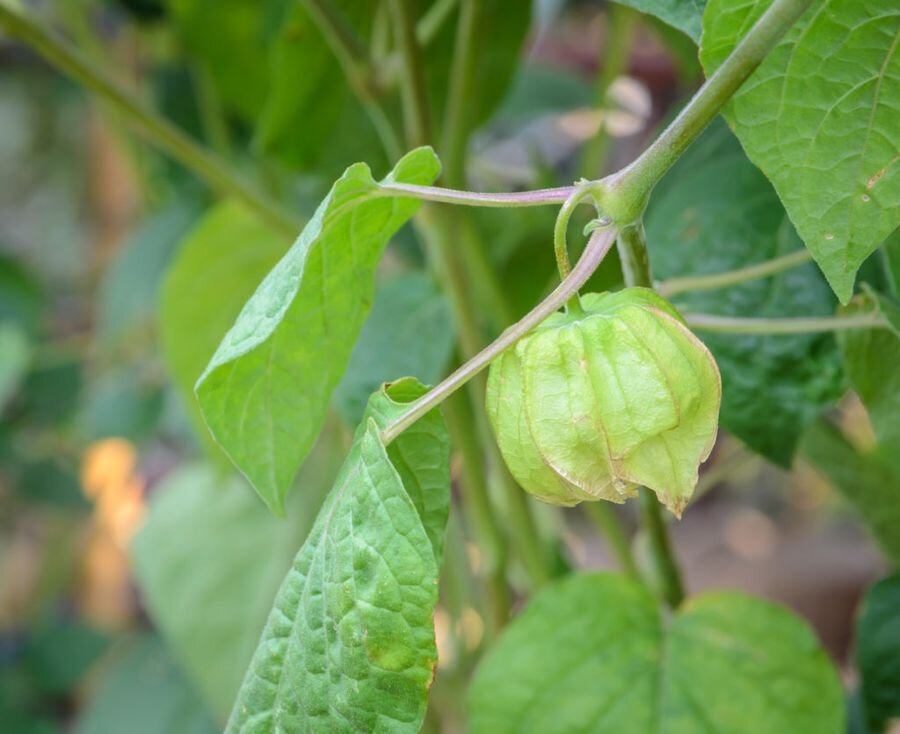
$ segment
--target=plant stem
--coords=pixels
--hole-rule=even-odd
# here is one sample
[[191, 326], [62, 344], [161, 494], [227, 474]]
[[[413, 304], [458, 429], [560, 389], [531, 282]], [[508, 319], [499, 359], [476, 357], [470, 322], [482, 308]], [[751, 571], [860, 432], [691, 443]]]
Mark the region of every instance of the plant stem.
[[494, 193], [484, 193], [439, 187], [397, 183], [381, 185], [383, 190], [390, 193], [406, 194], [422, 200], [466, 206], [493, 208], [514, 208], [562, 204], [576, 191], [576, 187], [572, 186], [542, 189], [522, 192]]
[[154, 112], [133, 94], [95, 66], [60, 37], [45, 28], [26, 13], [6, 3], [0, 2], [0, 25], [12, 36], [30, 46], [58, 69], [101, 97], [109, 106], [149, 141], [193, 172], [217, 192], [236, 198], [273, 227], [293, 237], [303, 227], [304, 221], [268, 197], [252, 184], [237, 174], [226, 162], [192, 139], [181, 130]]
[[608, 111], [607, 95], [613, 83], [622, 73], [627, 71], [634, 34], [640, 15], [634, 9], [612, 2], [608, 7], [608, 26], [606, 38], [606, 51], [601, 71], [597, 75], [595, 104], [602, 115], [600, 128], [585, 148], [581, 162], [581, 175], [591, 180], [602, 174], [605, 166], [609, 141], [609, 131], [607, 123]]
[[429, 109], [423, 64], [409, 0], [389, 0], [394, 26], [394, 35], [404, 61], [401, 79], [404, 115], [407, 142], [413, 146], [426, 145], [430, 139]]
[[681, 112], [654, 142], [630, 165], [604, 180], [598, 187], [598, 196], [605, 212], [612, 217], [618, 227], [635, 222], [640, 218], [653, 187], [711, 121], [737, 90], [759, 65], [774, 46], [806, 9], [812, 0], [775, 0], [718, 68], [707, 80]]
[[476, 28], [480, 13], [480, 2], [476, 0], [461, 0], [461, 4], [456, 36], [456, 40], [444, 121], [441, 151], [445, 164], [446, 180], [453, 186], [465, 185], [465, 162], [470, 129], [468, 110], [472, 103], [472, 90], [475, 71], [476, 51], [474, 44]]
[[603, 501], [582, 503], [584, 510], [588, 518], [599, 528], [623, 571], [635, 578], [639, 578], [637, 566], [631, 549], [631, 545], [613, 508], [607, 503]]
[[648, 537], [656, 574], [660, 584], [663, 598], [670, 607], [676, 609], [684, 599], [684, 592], [679, 570], [675, 561], [665, 521], [662, 516], [661, 506], [655, 494], [644, 486], [639, 489], [639, 499], [641, 523]]
[[587, 280], [600, 264], [615, 240], [615, 230], [609, 226], [594, 231], [579, 261], [569, 274], [549, 296], [518, 322], [509, 328], [497, 339], [423, 396], [411, 404], [406, 412], [382, 430], [382, 440], [387, 444], [420, 418], [455, 392], [549, 316], [563, 306], [567, 301]]
[[747, 318], [688, 313], [684, 315], [686, 321], [693, 329], [712, 332], [740, 334], [758, 334], [771, 335], [826, 332], [870, 328], [887, 328], [887, 323], [882, 315], [876, 311], [864, 314], [841, 316], [831, 316], [800, 318]]
[[[661, 506], [655, 494], [642, 486], [639, 491], [639, 497], [642, 525], [649, 538], [654, 567], [663, 599], [673, 608], [677, 607], [685, 597], [679, 571], [668, 535], [666, 524], [663, 519]], [[618, 245], [626, 285], [630, 287], [638, 286], [652, 288], [652, 278], [643, 224], [639, 221], [619, 232]]]
[[670, 297], [680, 293], [713, 290], [719, 289], [773, 275], [809, 262], [811, 258], [809, 251], [804, 248], [794, 252], [760, 263], [730, 271], [702, 275], [673, 278], [662, 282], [657, 285], [657, 292], [666, 297]]
[[[460, 0], [436, 0], [425, 12], [416, 25], [415, 30], [416, 38], [421, 47], [427, 46], [450, 16]], [[378, 70], [379, 77], [385, 85], [390, 85], [397, 77], [401, 71], [403, 62], [402, 55], [399, 51], [394, 51], [386, 57]]]
[[349, 85], [369, 118], [389, 159], [395, 160], [403, 153], [392, 124], [378, 100], [378, 91], [376, 87], [375, 78], [365, 44], [361, 41], [338, 9], [333, 6], [329, 0], [304, 0], [309, 13], [341, 67]]

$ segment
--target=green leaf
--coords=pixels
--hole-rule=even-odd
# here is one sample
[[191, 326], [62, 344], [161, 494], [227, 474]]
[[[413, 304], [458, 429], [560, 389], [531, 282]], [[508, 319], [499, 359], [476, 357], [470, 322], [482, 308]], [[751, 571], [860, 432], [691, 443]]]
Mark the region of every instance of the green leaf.
[[177, 389], [187, 407], [198, 436], [203, 438], [211, 449], [215, 446], [201, 414], [194, 387], [220, 342], [240, 313], [243, 306], [265, 276], [289, 247], [281, 234], [272, 230], [237, 202], [225, 202], [211, 209], [185, 238], [162, 286], [160, 309], [160, 335], [163, 354]]
[[[400, 435], [412, 443], [399, 451], [409, 462], [405, 468], [394, 465], [380, 439], [377, 422], [393, 410], [383, 394], [374, 397], [365, 423], [361, 425], [350, 452], [304, 546], [300, 550], [276, 598], [275, 605], [232, 712], [226, 732], [246, 734], [279, 731], [357, 732], [362, 731], [418, 732], [437, 660], [433, 624], [439, 566], [429, 536], [412, 498], [411, 478], [430, 493], [449, 494], [447, 439], [444, 426], [412, 436]], [[402, 380], [402, 396], [388, 390], [392, 402], [421, 395], [425, 388]], [[444, 486], [432, 484], [439, 474]]]
[[455, 342], [453, 324], [449, 306], [430, 278], [422, 273], [408, 273], [387, 279], [377, 287], [372, 309], [355, 344], [347, 369], [335, 392], [336, 410], [347, 423], [354, 425], [361, 420], [369, 395], [382, 384], [400, 375], [414, 375], [427, 384], [437, 382], [447, 366]]
[[843, 734], [843, 698], [838, 675], [807, 625], [781, 607], [735, 592], [710, 592], [694, 597], [669, 619], [646, 589], [623, 577], [607, 574], [574, 575], [540, 592], [507, 630], [482, 662], [470, 687], [470, 733], [601, 734], [694, 734], [698, 732], [822, 734]]
[[122, 247], [105, 273], [99, 287], [97, 303], [97, 329], [100, 342], [108, 346], [124, 339], [133, 338], [135, 332], [145, 332], [156, 316], [158, 291], [165, 269], [197, 215], [197, 207], [192, 202], [181, 202], [145, 219], [137, 230]]
[[856, 658], [861, 678], [861, 694], [868, 723], [872, 732], [882, 732], [891, 718], [900, 718], [900, 574], [895, 574], [880, 581], [869, 589], [865, 597], [857, 624]]
[[272, 38], [285, 8], [291, 4], [285, 0], [167, 0], [174, 24], [189, 54], [203, 66], [213, 79], [218, 93], [229, 106], [248, 120], [254, 120], [264, 101], [269, 82], [268, 53]]
[[[645, 222], [654, 276], [658, 279], [726, 272], [785, 255], [803, 247], [770, 184], [747, 158], [724, 124], [715, 124], [661, 182], [650, 203]], [[831, 334], [759, 336], [700, 333], [719, 364], [723, 381], [722, 425], [756, 451], [781, 465], [789, 466], [803, 429], [839, 398], [844, 389], [838, 350]], [[811, 262], [772, 276], [717, 290], [688, 292], [672, 296], [680, 310], [744, 317], [777, 317], [831, 315], [836, 301], [817, 268]]]
[[[224, 338], [195, 388], [204, 416], [215, 439], [251, 482], [271, 509], [280, 515], [290, 483], [317, 435], [331, 395], [343, 373], [373, 297], [375, 268], [388, 239], [417, 211], [420, 201], [389, 195], [372, 177], [367, 165], [361, 163], [351, 166], [332, 188], [293, 246], [263, 281]], [[404, 156], [384, 182], [431, 184], [439, 173], [439, 163], [431, 148], [420, 148]]]
[[147, 635], [124, 640], [114, 651], [99, 683], [80, 712], [73, 730], [75, 734], [202, 734], [214, 734], [219, 730], [200, 703], [197, 695], [158, 639]]
[[875, 432], [879, 442], [900, 449], [900, 370], [896, 369], [900, 361], [900, 307], [877, 294], [869, 293], [854, 299], [842, 312], [849, 314], [869, 312], [879, 310], [897, 321], [897, 327], [847, 330], [839, 334], [838, 340], [844, 357], [844, 367], [851, 384], [866, 407]]
[[157, 382], [143, 373], [139, 366], [132, 365], [127, 368], [120, 368], [102, 375], [92, 381], [86, 388], [77, 422], [80, 435], [84, 440], [89, 442], [115, 436], [125, 438], [135, 443], [149, 437], [158, 425], [163, 408], [163, 394]]
[[643, 13], [653, 15], [669, 25], [682, 31], [697, 43], [699, 43], [702, 29], [702, 19], [707, 0], [615, 0], [620, 3], [636, 9]]
[[867, 454], [862, 453], [852, 446], [836, 427], [822, 419], [813, 424], [803, 438], [800, 448], [801, 453], [815, 468], [829, 479], [834, 487], [854, 508], [876, 540], [893, 566], [900, 566], [900, 457], [894, 447], [889, 450], [878, 449]]
[[[900, 102], [900, 54], [896, 53], [900, 31], [900, 7], [892, 0], [822, 0], [815, 2], [732, 99], [725, 112], [749, 156], [771, 180], [797, 230], [842, 302], [846, 303], [852, 293], [857, 268], [900, 223], [900, 129], [895, 122]], [[736, 3], [729, 0], [710, 0], [703, 19], [701, 60], [708, 75], [715, 70], [772, 0]]]
[[150, 615], [213, 711], [224, 719], [228, 715], [267, 618], [274, 597], [298, 547], [306, 537], [340, 461], [332, 441], [322, 441], [303, 468], [297, 481], [304, 491], [296, 493], [288, 505], [287, 522], [274, 518], [246, 482], [207, 464], [188, 465], [176, 471], [153, 492], [148, 516], [131, 549], [136, 578]]

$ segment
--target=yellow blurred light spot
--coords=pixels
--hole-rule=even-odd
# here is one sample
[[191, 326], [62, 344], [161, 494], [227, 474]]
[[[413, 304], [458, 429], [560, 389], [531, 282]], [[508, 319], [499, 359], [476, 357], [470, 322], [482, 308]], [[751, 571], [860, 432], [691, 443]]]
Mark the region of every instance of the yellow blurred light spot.
[[483, 637], [484, 631], [484, 623], [480, 615], [472, 607], [466, 607], [463, 611], [457, 625], [458, 634], [465, 644], [467, 649], [470, 651], [476, 650]]

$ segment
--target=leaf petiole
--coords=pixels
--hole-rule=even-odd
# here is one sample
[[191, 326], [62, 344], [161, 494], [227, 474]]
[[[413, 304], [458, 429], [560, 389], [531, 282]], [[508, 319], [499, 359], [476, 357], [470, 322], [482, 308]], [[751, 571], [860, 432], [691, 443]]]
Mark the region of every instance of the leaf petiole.
[[770, 335], [825, 332], [871, 328], [889, 328], [885, 318], [878, 311], [863, 314], [848, 316], [831, 316], [800, 318], [752, 318], [730, 317], [696, 313], [684, 313], [684, 318], [693, 329], [704, 331], [725, 333]]

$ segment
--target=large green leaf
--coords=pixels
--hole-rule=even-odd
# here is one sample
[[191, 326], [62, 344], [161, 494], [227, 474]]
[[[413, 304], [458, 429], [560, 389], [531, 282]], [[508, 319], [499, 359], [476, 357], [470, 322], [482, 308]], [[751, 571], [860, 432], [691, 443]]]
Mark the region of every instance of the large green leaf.
[[[657, 279], [731, 271], [789, 253], [803, 247], [770, 184], [746, 157], [724, 124], [715, 124], [663, 180], [652, 198], [645, 224], [654, 274]], [[790, 335], [729, 335], [699, 333], [718, 361], [723, 381], [722, 425], [757, 451], [780, 464], [789, 465], [802, 430], [843, 393], [839, 353], [830, 334]], [[836, 302], [817, 268], [811, 262], [770, 277], [717, 290], [688, 292], [673, 296], [673, 301], [684, 312], [696, 311], [726, 316], [771, 317], [830, 315]]]
[[223, 719], [227, 717], [266, 620], [275, 595], [298, 547], [306, 536], [341, 460], [327, 433], [299, 474], [298, 483], [302, 488], [288, 504], [287, 522], [273, 517], [246, 483], [207, 464], [188, 465], [171, 474], [153, 493], [148, 517], [131, 548], [137, 582], [152, 618], [213, 711]]
[[900, 307], [883, 297], [868, 293], [855, 299], [844, 311], [849, 314], [878, 310], [887, 311], [887, 318], [893, 317], [897, 322], [897, 328], [882, 328], [849, 330], [839, 334], [839, 341], [843, 355], [845, 369], [851, 384], [867, 408], [874, 429], [879, 442], [900, 449], [900, 368], [900, 314]]
[[[282, 513], [284, 499], [294, 475], [318, 433], [332, 393], [346, 367], [353, 346], [373, 298], [375, 268], [388, 239], [417, 211], [420, 202], [412, 198], [392, 196], [375, 181], [365, 163], [353, 164], [335, 184], [293, 246], [268, 275], [244, 307], [233, 327], [225, 336], [195, 388], [200, 405], [213, 436], [276, 513]], [[438, 176], [440, 165], [431, 148], [420, 148], [404, 156], [384, 181], [429, 185]]]
[[800, 449], [804, 457], [820, 472], [825, 475], [859, 515], [893, 566], [900, 566], [900, 455], [894, 447], [883, 447], [866, 454], [856, 450], [835, 426], [822, 419], [813, 424], [804, 436]]
[[578, 732], [585, 734], [668, 734], [789, 732], [793, 734], [843, 734], [843, 700], [839, 677], [808, 626], [784, 609], [736, 592], [713, 592], [696, 596], [668, 619], [649, 592], [631, 580], [608, 574], [583, 574], [570, 577], [542, 591], [507, 629], [481, 664], [470, 688], [470, 733], [475, 734], [548, 734]]
[[146, 635], [125, 640], [113, 652], [109, 666], [105, 669], [99, 683], [80, 712], [73, 730], [75, 734], [214, 734], [219, 731], [179, 668], [175, 665], [164, 646], [157, 638]]
[[682, 31], [697, 43], [699, 43], [702, 29], [702, 19], [707, 0], [615, 0], [620, 3], [634, 8], [644, 13], [655, 16], [669, 25]]
[[887, 721], [892, 718], [900, 719], [900, 574], [896, 574], [880, 581], [869, 589], [865, 597], [857, 624], [857, 661], [861, 679], [861, 694], [868, 723], [873, 734], [884, 731]]
[[446, 521], [446, 503], [440, 518], [433, 505], [421, 515], [413, 499], [419, 487], [422, 499], [434, 501], [433, 494], [449, 494], [448, 441], [438, 415], [432, 428], [399, 437], [390, 453], [406, 462], [396, 464], [380, 440], [378, 425], [396, 409], [389, 406], [420, 396], [425, 389], [407, 380], [399, 383], [402, 389], [375, 396], [332, 490], [282, 586], [231, 715], [227, 731], [241, 734], [302, 731], [353, 732], [417, 732], [422, 722], [436, 661], [433, 619], [440, 562], [428, 534]]
[[[850, 299], [858, 267], [900, 223], [900, 127], [895, 123], [900, 105], [900, 56], [896, 53], [900, 31], [900, 8], [894, 0], [817, 0], [738, 92], [725, 111], [750, 158], [771, 179], [795, 226], [842, 303]], [[729, 0], [710, 0], [704, 16], [700, 58], [708, 74], [717, 68], [772, 0], [736, 3]]]
[[258, 285], [289, 247], [283, 236], [271, 229], [237, 202], [225, 202], [211, 209], [186, 237], [164, 280], [160, 302], [160, 334], [163, 353], [176, 386], [187, 407], [197, 432], [210, 446], [214, 445], [201, 414], [193, 388], [217, 347]]
[[402, 375], [414, 375], [426, 384], [436, 382], [442, 375], [448, 363], [455, 342], [453, 324], [449, 306], [429, 277], [422, 273], [409, 273], [387, 279], [378, 285], [372, 309], [355, 344], [347, 369], [335, 393], [336, 408], [343, 419], [350, 424], [358, 423], [364, 411], [369, 396], [382, 383]]

